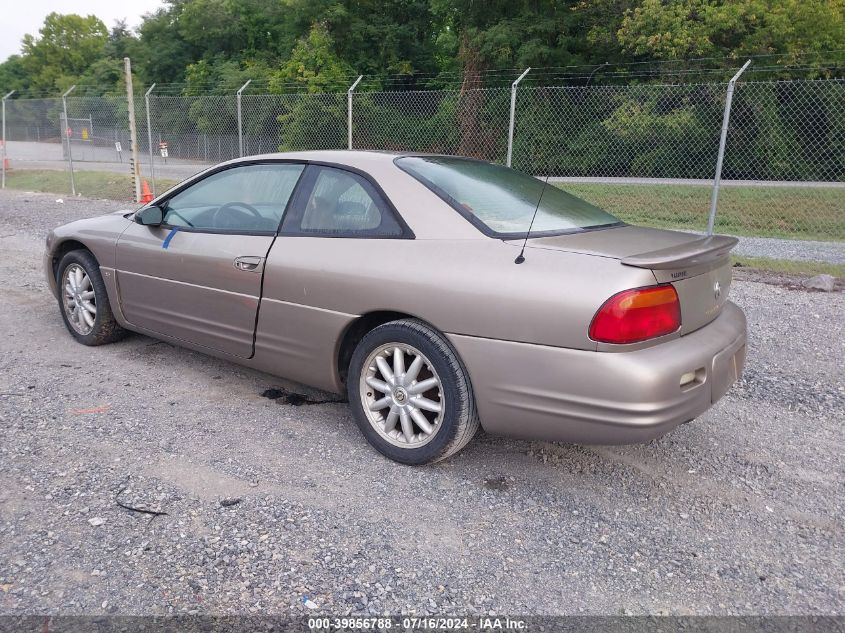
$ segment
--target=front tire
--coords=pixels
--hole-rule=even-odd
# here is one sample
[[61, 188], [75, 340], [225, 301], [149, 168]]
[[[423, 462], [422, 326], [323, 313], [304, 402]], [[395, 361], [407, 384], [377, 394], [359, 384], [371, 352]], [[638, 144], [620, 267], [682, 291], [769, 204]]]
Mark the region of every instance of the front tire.
[[446, 458], [462, 449], [472, 438], [480, 426], [469, 377], [455, 351], [444, 337], [425, 323], [412, 319], [403, 319], [379, 326], [365, 335], [356, 348], [350, 363], [347, 386], [349, 402], [357, 424], [370, 444], [385, 456], [404, 464], [417, 465], [432, 463]]
[[85, 250], [76, 250], [68, 253], [58, 262], [57, 277], [61, 314], [68, 330], [77, 341], [85, 345], [94, 346], [115, 342], [125, 337], [127, 333], [116, 321], [111, 310], [106, 288], [99, 270], [99, 265], [91, 253]]

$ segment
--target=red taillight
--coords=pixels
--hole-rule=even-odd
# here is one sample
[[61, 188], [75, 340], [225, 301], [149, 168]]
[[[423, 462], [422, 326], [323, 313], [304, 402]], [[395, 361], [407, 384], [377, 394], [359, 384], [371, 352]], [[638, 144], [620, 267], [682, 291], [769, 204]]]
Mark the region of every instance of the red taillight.
[[589, 329], [590, 338], [599, 342], [620, 344], [633, 343], [669, 334], [679, 329], [681, 325], [681, 316], [680, 305], [677, 293], [671, 285], [660, 286], [628, 290], [618, 293], [606, 301], [595, 315]]

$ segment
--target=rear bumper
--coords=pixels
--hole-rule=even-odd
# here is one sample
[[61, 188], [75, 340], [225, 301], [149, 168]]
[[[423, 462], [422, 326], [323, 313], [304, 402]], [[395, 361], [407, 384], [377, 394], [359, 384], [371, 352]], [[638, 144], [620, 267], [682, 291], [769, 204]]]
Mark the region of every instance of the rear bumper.
[[[648, 441], [701, 414], [726, 393], [742, 372], [745, 361], [747, 335], [745, 315], [737, 306], [728, 301], [719, 317], [706, 326], [683, 337], [648, 348], [627, 352], [599, 352], [576, 350], [454, 335], [448, 336], [464, 361], [470, 375], [483, 428], [490, 433], [522, 438], [594, 444], [622, 444]], [[680, 386], [681, 375], [695, 371], [696, 380], [684, 388]]]

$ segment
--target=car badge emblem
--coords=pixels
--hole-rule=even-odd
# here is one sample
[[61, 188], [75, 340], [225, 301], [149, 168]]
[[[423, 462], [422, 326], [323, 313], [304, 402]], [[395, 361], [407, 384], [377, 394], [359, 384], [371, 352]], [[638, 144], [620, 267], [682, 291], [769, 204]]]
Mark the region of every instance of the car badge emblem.
[[714, 292], [714, 296], [717, 301], [721, 298], [721, 286], [719, 281], [715, 281], [713, 288]]

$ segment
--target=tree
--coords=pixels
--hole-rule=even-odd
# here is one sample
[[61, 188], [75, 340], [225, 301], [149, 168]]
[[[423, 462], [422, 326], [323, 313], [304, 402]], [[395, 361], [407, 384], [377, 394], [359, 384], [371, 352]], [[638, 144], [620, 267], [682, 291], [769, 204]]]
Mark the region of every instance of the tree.
[[727, 1], [705, 0], [642, 0], [641, 5], [626, 12], [617, 36], [624, 51], [643, 57], [662, 59], [679, 59], [718, 56], [738, 57], [756, 54], [776, 54], [797, 55], [825, 51], [841, 51], [845, 45], [845, 0], [739, 0]]
[[66, 87], [85, 72], [95, 62], [101, 58], [108, 39], [108, 32], [104, 24], [96, 16], [62, 15], [54, 12], [47, 16], [37, 38], [29, 34], [24, 36], [22, 47], [22, 61], [30, 82], [31, 87], [40, 90], [58, 90]]
[[579, 47], [572, 44], [579, 38], [583, 39], [581, 17], [574, 13], [575, 2], [552, 0], [492, 0], [488, 2], [473, 0], [431, 0], [433, 12], [443, 28], [460, 35], [458, 39], [464, 48], [475, 50], [479, 56], [482, 68], [514, 68], [570, 65], [584, 62], [589, 55], [583, 46]]
[[199, 51], [179, 35], [178, 25], [184, 3], [176, 2], [165, 8], [159, 9], [154, 13], [146, 16], [138, 30], [140, 38], [137, 54], [133, 58], [133, 65], [146, 82], [169, 83], [177, 83], [183, 81], [187, 66], [200, 58]]
[[583, 59], [589, 64], [618, 63], [630, 60], [630, 53], [626, 57], [621, 50], [617, 35], [626, 12], [638, 4], [638, 0], [581, 0], [573, 9], [572, 29], [576, 35], [572, 36], [568, 43], [571, 48], [580, 52]]
[[280, 71], [274, 74], [271, 79], [271, 89], [277, 92], [294, 92], [298, 89], [290, 89], [291, 84], [301, 86], [298, 90], [304, 90], [311, 93], [337, 91], [349, 83], [349, 79], [354, 73], [353, 69], [334, 52], [334, 42], [325, 25], [319, 23], [313, 25], [307, 36], [299, 40], [293, 50], [290, 58]]
[[[0, 80], [6, 87], [55, 92], [77, 81], [116, 86], [123, 56], [132, 57], [135, 74], [142, 83], [177, 84], [188, 82], [188, 92], [198, 93], [213, 83], [271, 79], [276, 92], [296, 85], [310, 92], [334, 88], [356, 74], [399, 74], [385, 88], [406, 89], [450, 86], [463, 70], [510, 81], [514, 73], [486, 74], [490, 69], [536, 68], [531, 78], [540, 77], [539, 67], [578, 66], [716, 56], [734, 58], [757, 54], [780, 54], [777, 63], [817, 63], [820, 67], [845, 60], [845, 0], [165, 0], [161, 8], [145, 17], [136, 35], [120, 22], [110, 31], [94, 16], [49, 14], [38, 35], [24, 38], [22, 54], [0, 65]], [[581, 84], [591, 68], [573, 68], [563, 80]]]
[[22, 91], [28, 89], [28, 79], [24, 65], [23, 58], [19, 55], [12, 55], [4, 62], [0, 64], [0, 90], [4, 94], [10, 90]]
[[251, 60], [237, 61], [227, 59], [221, 55], [210, 59], [203, 59], [188, 66], [186, 72], [186, 84], [185, 93], [195, 95], [207, 93], [215, 86], [219, 86], [230, 92], [244, 84], [247, 80], [260, 81], [266, 81], [271, 75], [271, 69], [264, 63]]

